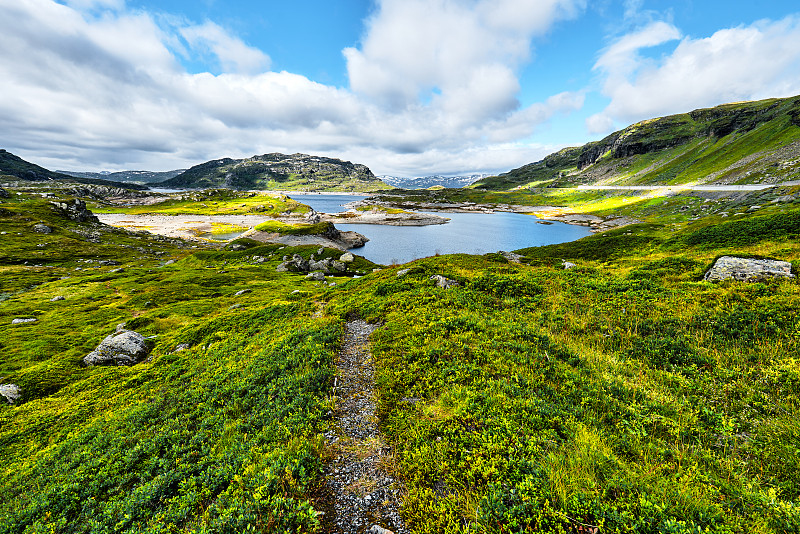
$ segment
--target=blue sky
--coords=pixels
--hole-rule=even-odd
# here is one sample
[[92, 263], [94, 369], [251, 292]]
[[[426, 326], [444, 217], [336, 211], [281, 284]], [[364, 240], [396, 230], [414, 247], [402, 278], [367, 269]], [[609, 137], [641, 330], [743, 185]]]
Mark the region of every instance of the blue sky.
[[302, 152], [337, 157], [368, 165], [375, 173], [403, 176], [502, 172], [539, 159], [564, 146], [582, 144], [640, 120], [729, 102], [800, 94], [800, 7], [793, 1], [601, 0], [297, 0], [293, 2], [196, 0], [0, 0], [0, 147], [47, 167], [69, 170], [167, 169], [185, 167], [220, 157], [243, 157], [270, 152]]

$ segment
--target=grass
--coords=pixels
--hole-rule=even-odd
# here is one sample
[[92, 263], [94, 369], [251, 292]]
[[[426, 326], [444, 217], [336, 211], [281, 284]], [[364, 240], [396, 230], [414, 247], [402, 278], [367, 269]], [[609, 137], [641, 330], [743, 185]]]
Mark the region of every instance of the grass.
[[[604, 192], [413, 192], [419, 198], [525, 201], [554, 200], [566, 209], [642, 215], [645, 222], [564, 244], [519, 250], [524, 263], [514, 265], [498, 254], [437, 256], [373, 272], [374, 264], [357, 257], [348, 270], [361, 278], [338, 277], [336, 287], [306, 281], [302, 274], [275, 272], [283, 256], [316, 254], [318, 247], [286, 247], [240, 239], [224, 248], [68, 221], [38, 196], [22, 195], [0, 201], [4, 248], [0, 252], [0, 383], [18, 383], [24, 396], [16, 406], [0, 405], [0, 532], [319, 532], [314, 496], [321, 484], [331, 389], [344, 322], [355, 315], [382, 326], [372, 336], [380, 425], [393, 452], [388, 468], [406, 484], [403, 515], [413, 533], [604, 532], [669, 533], [791, 533], [800, 531], [800, 328], [800, 287], [796, 279], [755, 283], [703, 281], [703, 274], [718, 256], [730, 254], [788, 260], [800, 267], [796, 204], [768, 202], [777, 192], [707, 202], [697, 197], [615, 198]], [[132, 367], [82, 367], [81, 359], [122, 322], [155, 340], [149, 360]], [[269, 222], [267, 231], [310, 231], [308, 227]], [[436, 273], [461, 283], [444, 290], [429, 278]], [[180, 202], [232, 207], [237, 198]], [[55, 229], [50, 235], [31, 232], [40, 221]], [[15, 317], [37, 317], [36, 324], [10, 325]], [[326, 248], [321, 257], [338, 257], [342, 252]], [[746, 214], [755, 199], [766, 207]], [[577, 265], [565, 271], [562, 259]]]
[[328, 222], [324, 222], [312, 224], [292, 224], [279, 221], [267, 221], [256, 226], [255, 229], [262, 232], [277, 233], [283, 235], [310, 235], [325, 234], [330, 232], [334, 228], [332, 223]]

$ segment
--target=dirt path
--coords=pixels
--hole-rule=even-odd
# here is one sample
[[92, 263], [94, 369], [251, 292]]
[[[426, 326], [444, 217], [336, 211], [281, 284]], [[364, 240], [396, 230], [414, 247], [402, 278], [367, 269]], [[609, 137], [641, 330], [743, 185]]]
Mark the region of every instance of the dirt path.
[[408, 532], [398, 514], [401, 485], [387, 473], [386, 466], [391, 457], [391, 449], [385, 442], [377, 427], [375, 415], [375, 393], [374, 370], [368, 346], [369, 335], [377, 328], [361, 320], [347, 322], [342, 350], [337, 361], [338, 373], [334, 393], [338, 398], [332, 426], [325, 436], [332, 457], [325, 470], [326, 482], [324, 501], [323, 531], [327, 534], [384, 534], [388, 531], [397, 534], [404, 534]]

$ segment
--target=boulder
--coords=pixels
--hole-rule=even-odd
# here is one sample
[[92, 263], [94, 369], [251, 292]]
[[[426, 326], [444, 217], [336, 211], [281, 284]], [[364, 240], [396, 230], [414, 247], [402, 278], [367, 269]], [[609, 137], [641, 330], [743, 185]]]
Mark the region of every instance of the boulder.
[[795, 278], [791, 272], [792, 266], [790, 262], [776, 260], [743, 258], [731, 256], [723, 256], [717, 260], [712, 268], [705, 273], [704, 280], [714, 281], [730, 279], [740, 281], [755, 282], [778, 278]]
[[576, 265], [576, 264], [566, 261], [562, 261], [562, 266], [564, 270], [569, 270], [577, 266]]
[[430, 280], [436, 281], [436, 285], [441, 288], [448, 289], [454, 287], [461, 285], [457, 281], [447, 278], [441, 275], [431, 275]]
[[51, 299], [50, 298], [50, 302], [55, 302], [65, 300], [65, 297], [63, 296], [56, 296]]
[[0, 397], [2, 397], [10, 404], [14, 404], [21, 396], [21, 390], [18, 385], [12, 384], [2, 384], [0, 387]]
[[52, 233], [52, 228], [44, 224], [39, 223], [33, 226], [33, 231], [37, 233], [48, 234]]
[[410, 272], [411, 269], [410, 268], [407, 268], [397, 271], [396, 276], [397, 278], [401, 278]]
[[307, 275], [306, 278], [307, 280], [316, 281], [325, 281], [325, 277], [324, 273], [320, 271], [315, 271], [317, 272], [312, 272]]
[[250, 289], [243, 289], [239, 291], [238, 290], [235, 294], [234, 292], [234, 296], [239, 296], [250, 293], [253, 291]]
[[508, 261], [512, 263], [520, 263], [523, 256], [512, 252], [504, 251], [497, 252], [504, 257]]
[[340, 262], [346, 263], [350, 263], [354, 261], [354, 255], [351, 253], [347, 252], [347, 253], [342, 254], [339, 259]]
[[56, 202], [51, 202], [61, 214], [74, 221], [79, 222], [100, 222], [91, 211], [87, 209], [84, 201], [78, 199], [74, 199], [70, 201]]
[[34, 323], [38, 321], [38, 319], [36, 318], [16, 318], [12, 320], [11, 325], [20, 324]]
[[140, 362], [149, 354], [152, 347], [149, 341], [142, 335], [134, 331], [122, 329], [118, 329], [114, 334], [108, 336], [100, 343], [96, 349], [83, 358], [84, 365], [133, 365]]

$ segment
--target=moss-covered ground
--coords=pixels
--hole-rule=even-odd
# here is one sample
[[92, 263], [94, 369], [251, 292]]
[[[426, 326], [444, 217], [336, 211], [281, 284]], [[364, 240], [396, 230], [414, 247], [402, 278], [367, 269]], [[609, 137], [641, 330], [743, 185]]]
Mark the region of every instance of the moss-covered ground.
[[[755, 283], [702, 281], [704, 271], [722, 254], [788, 259], [800, 268], [800, 207], [783, 201], [750, 212], [750, 196], [725, 218], [700, 197], [685, 202], [685, 211], [642, 200], [619, 203], [605, 193], [573, 192], [567, 201], [606, 202], [608, 212], [653, 210], [644, 223], [598, 234], [572, 243], [521, 250], [523, 264], [509, 263], [499, 254], [439, 256], [373, 272], [373, 265], [360, 258], [349, 269], [363, 277], [335, 277], [333, 287], [274, 270], [284, 255], [316, 253], [316, 247], [290, 248], [239, 240], [239, 251], [72, 222], [58, 215], [44, 199], [23, 195], [0, 201], [0, 281], [0, 383], [18, 383], [24, 396], [15, 406], [0, 405], [0, 533], [67, 532], [312, 532], [319, 530], [315, 499], [325, 455], [322, 437], [332, 403], [333, 365], [346, 319], [355, 315], [383, 325], [372, 335], [381, 426], [395, 451], [388, 465], [405, 483], [404, 515], [413, 533], [475, 532], [797, 533], [800, 527], [800, 290], [797, 279]], [[82, 367], [81, 359], [122, 322], [155, 340], [150, 358], [134, 367]], [[429, 278], [438, 273], [461, 283], [444, 290]], [[31, 231], [39, 221], [53, 227], [51, 235]], [[36, 317], [38, 322], [10, 325], [12, 318]], [[325, 250], [323, 257], [339, 256], [341, 251]], [[577, 265], [565, 271], [562, 259]]]

